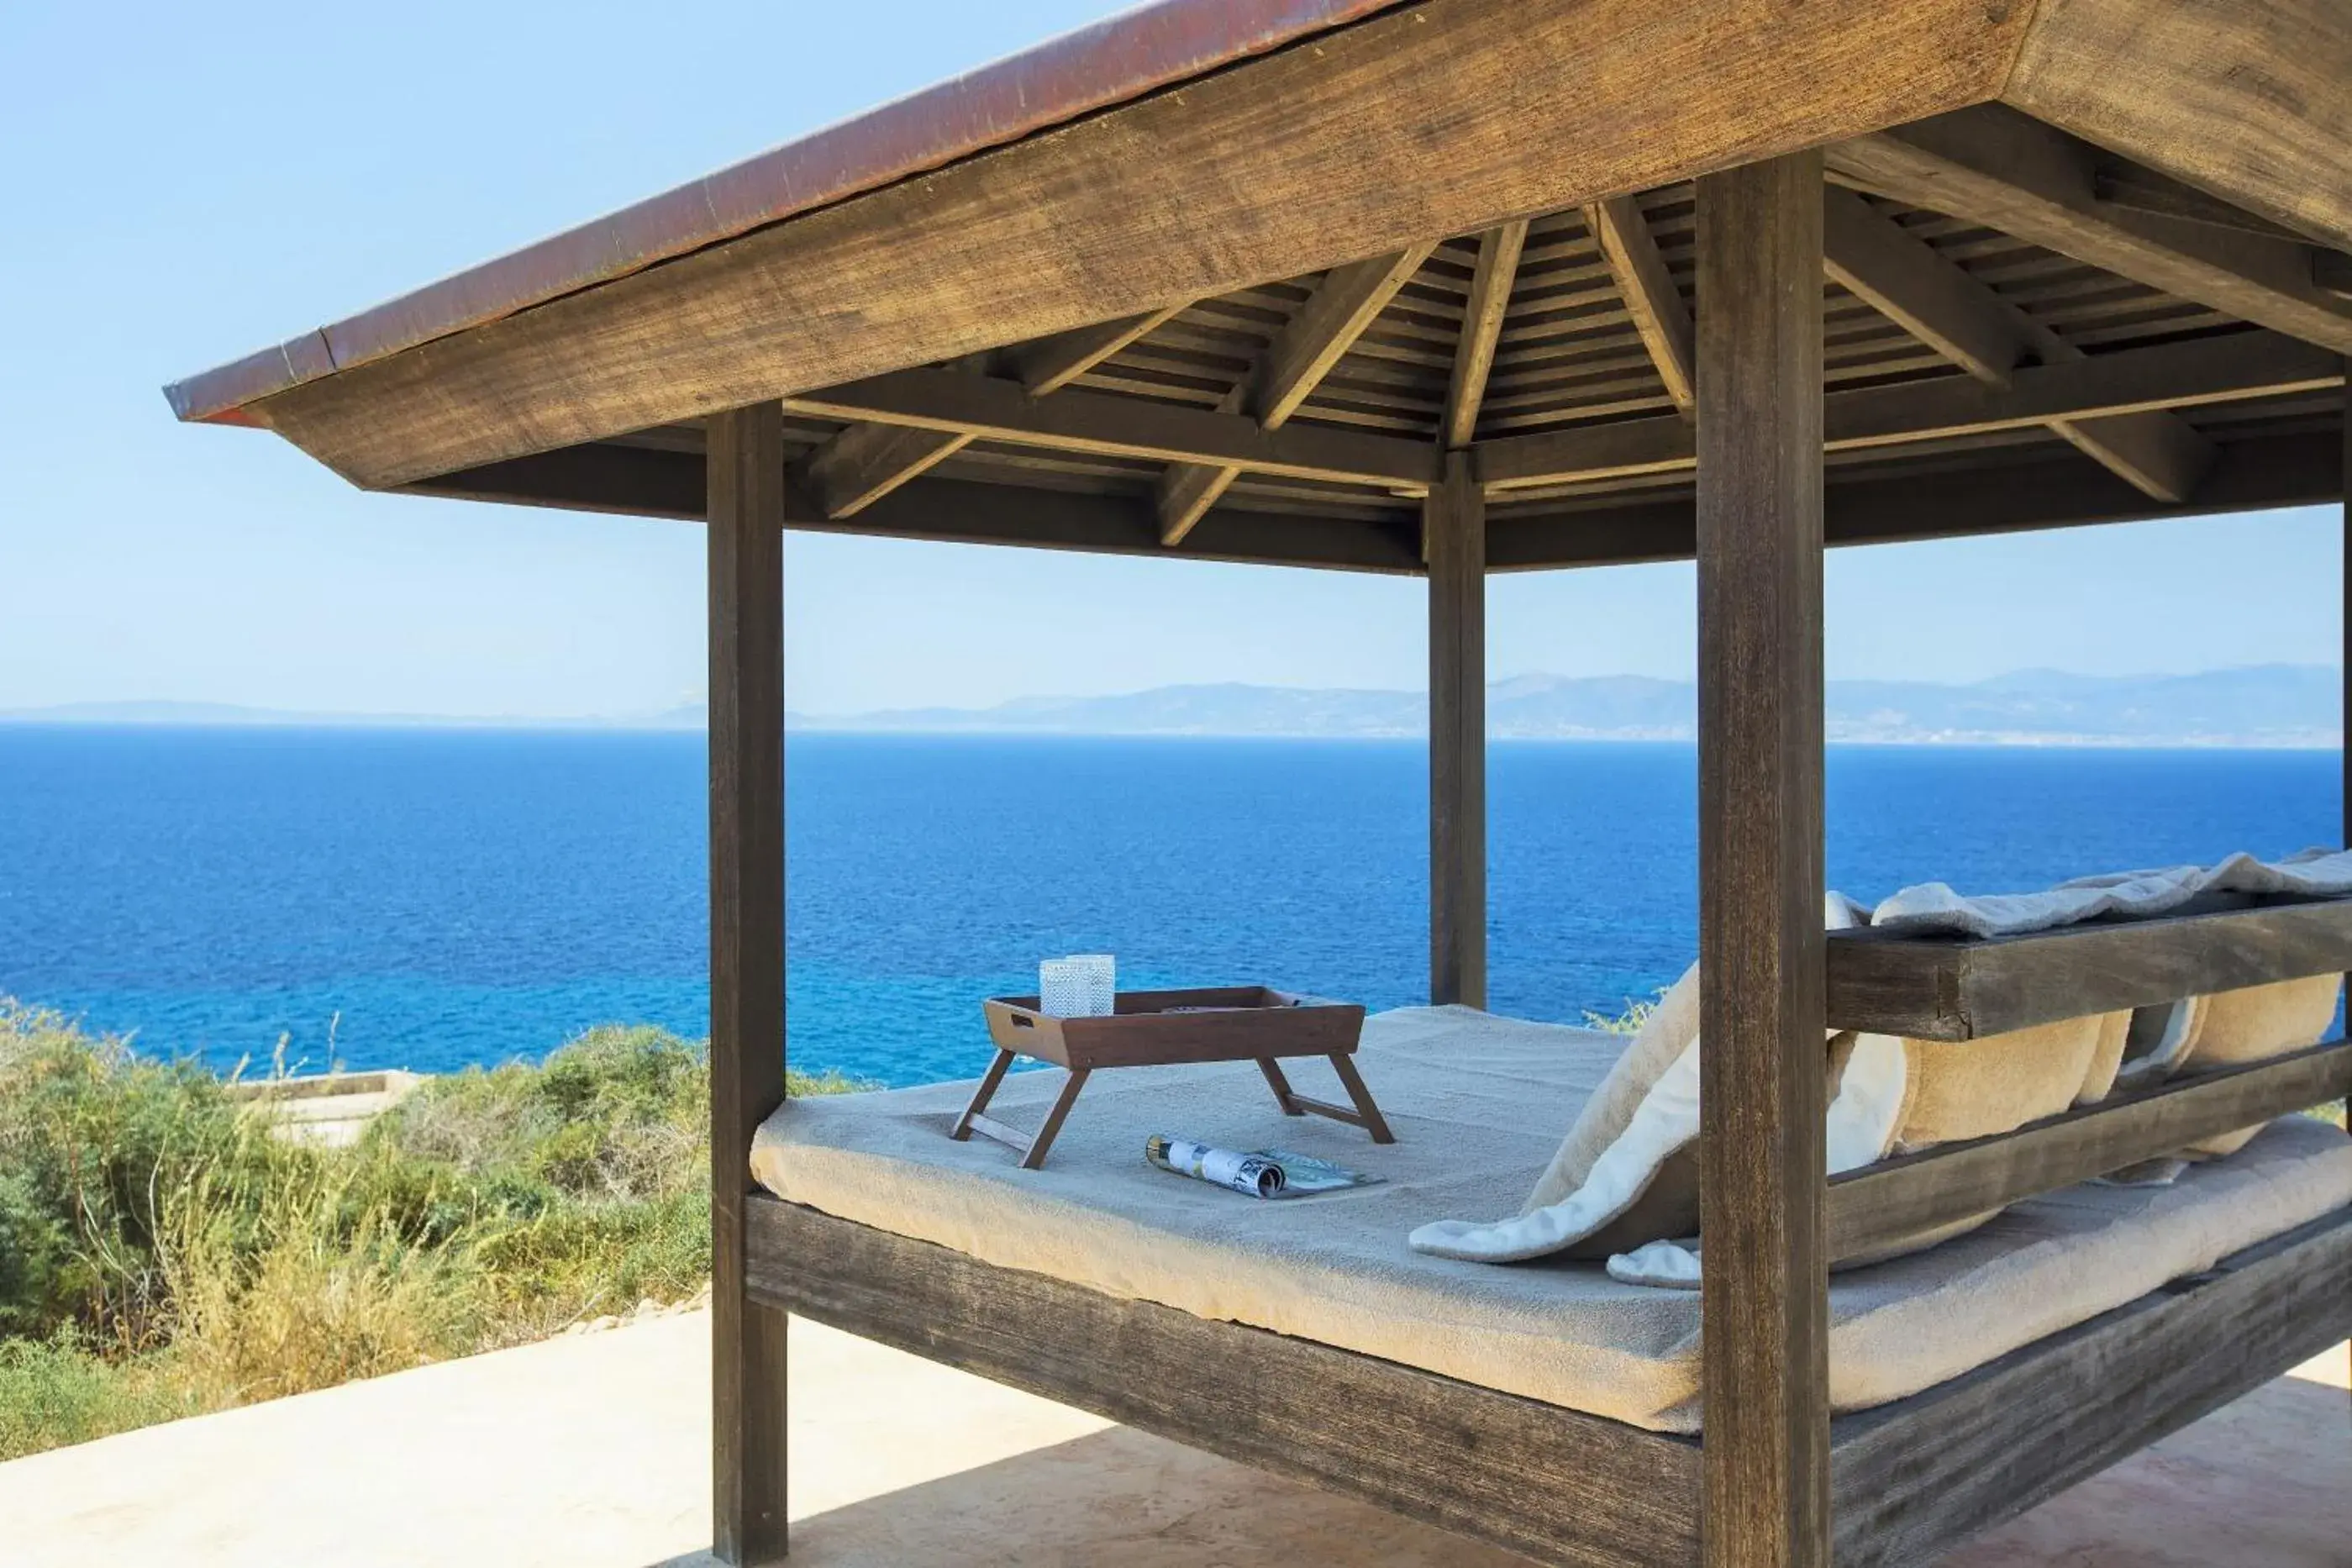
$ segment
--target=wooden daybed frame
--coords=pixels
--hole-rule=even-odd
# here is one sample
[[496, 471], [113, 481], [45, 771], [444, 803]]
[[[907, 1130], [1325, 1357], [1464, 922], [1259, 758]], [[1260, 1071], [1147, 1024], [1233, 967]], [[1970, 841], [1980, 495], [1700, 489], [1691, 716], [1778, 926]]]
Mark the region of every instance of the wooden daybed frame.
[[[1876, 1237], [2051, 1187], [2352, 1089], [2352, 1049], [2340, 1043], [1825, 1183], [1820, 1047], [1824, 1023], [1947, 1038], [2352, 964], [2347, 905], [2273, 905], [1982, 944], [1822, 936], [1822, 547], [2342, 500], [2352, 308], [2352, 3], [2330, 0], [1166, 0], [168, 389], [183, 419], [268, 426], [365, 488], [707, 521], [709, 541], [716, 1550], [740, 1563], [783, 1553], [787, 1309], [1559, 1563], [1794, 1567], [1916, 1563], [2163, 1435], [2352, 1332], [2352, 1215], [2340, 1214], [1900, 1405], [1832, 1421], [1827, 1410], [1825, 1271]], [[1706, 1229], [1705, 1442], [1664, 1436], [1317, 1344], [1097, 1294], [789, 1205], [751, 1190], [747, 1145], [783, 1092], [782, 532], [788, 528], [1423, 574], [1431, 584], [1433, 998], [1485, 999], [1484, 584], [1488, 572], [1696, 557], [1698, 565]]]

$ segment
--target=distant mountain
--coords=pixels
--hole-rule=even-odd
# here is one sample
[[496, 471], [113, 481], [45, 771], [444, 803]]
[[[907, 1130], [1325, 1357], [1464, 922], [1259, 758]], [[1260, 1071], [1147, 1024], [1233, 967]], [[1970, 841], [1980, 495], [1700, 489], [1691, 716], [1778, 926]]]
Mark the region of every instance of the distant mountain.
[[[2174, 676], [2095, 677], [2030, 669], [1964, 685], [1885, 681], [1831, 681], [1826, 688], [1826, 731], [1831, 741], [1861, 743], [2333, 747], [2341, 743], [2342, 677], [2334, 668], [2273, 665]], [[1027, 698], [982, 710], [935, 708], [841, 716], [794, 715], [795, 725], [811, 731], [1344, 737], [1418, 737], [1426, 728], [1426, 696], [1404, 691], [1304, 689], [1223, 684], [1168, 687], [1109, 697]], [[1496, 738], [1687, 741], [1696, 733], [1696, 689], [1692, 683], [1634, 676], [1580, 678], [1529, 674], [1495, 683], [1488, 689], [1488, 729]]]
[[[2342, 743], [2342, 675], [2332, 667], [2267, 665], [2184, 675], [2101, 677], [2029, 669], [1963, 685], [1895, 681], [1830, 681], [1825, 691], [1827, 738], [1851, 743], [2331, 747]], [[809, 731], [1404, 738], [1426, 732], [1426, 696], [1410, 691], [1224, 684], [1171, 686], [1117, 696], [1024, 698], [986, 709], [922, 708], [846, 715], [786, 714], [788, 728]], [[1688, 741], [1696, 734], [1696, 691], [1693, 683], [1635, 676], [1571, 678], [1535, 673], [1498, 681], [1488, 689], [1489, 733], [1503, 739]], [[0, 722], [135, 724], [700, 730], [706, 721], [701, 703], [625, 718], [495, 719], [297, 712], [214, 704], [118, 701], [0, 713]]]

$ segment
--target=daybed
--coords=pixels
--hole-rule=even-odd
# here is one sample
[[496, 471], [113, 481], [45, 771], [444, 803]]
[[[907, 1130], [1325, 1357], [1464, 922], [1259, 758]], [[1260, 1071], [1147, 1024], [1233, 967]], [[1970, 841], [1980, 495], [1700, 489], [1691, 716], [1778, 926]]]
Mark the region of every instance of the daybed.
[[[169, 389], [182, 418], [268, 427], [365, 488], [707, 522], [710, 588], [715, 1547], [738, 1563], [782, 1554], [786, 1307], [1558, 1563], [1799, 1568], [1915, 1562], [2141, 1446], [2352, 1331], [2352, 1227], [2342, 1206], [1891, 1404], [1849, 1394], [1870, 1368], [1832, 1261], [2347, 1092], [2348, 1048], [2324, 1045], [1824, 1180], [1825, 1028], [1958, 1041], [2352, 964], [2345, 901], [2273, 901], [1981, 942], [1822, 931], [1822, 546], [2341, 500], [2352, 289], [2352, 27], [2344, 0], [1166, 0]], [[1690, 1353], [1656, 1351], [1619, 1385], [1570, 1369], [1517, 1302], [1435, 1352], [1327, 1326], [1376, 1279], [1265, 1310], [1314, 1258], [1276, 1258], [1240, 1303], [1179, 1294], [1165, 1279], [1075, 1282], [1043, 1269], [1003, 1179], [973, 1164], [954, 1232], [831, 1184], [786, 1116], [779, 1199], [749, 1180], [754, 1133], [783, 1100], [782, 546], [787, 528], [1419, 574], [1430, 583], [1432, 1002], [1485, 1003], [1484, 584], [1488, 571], [1696, 558], [1704, 1076], [1698, 1440], [1569, 1405], [1685, 1426]], [[2278, 1131], [2147, 1208], [2182, 1204], [2327, 1136]], [[2038, 1200], [1999, 1226], [2070, 1223], [2071, 1197]], [[838, 1107], [832, 1120], [887, 1142], [893, 1111]], [[1381, 1100], [1401, 1120], [1446, 1103], [1433, 1089]], [[1050, 1196], [1079, 1179], [1072, 1157], [1023, 1190]], [[2050, 1325], [2016, 1321], [1952, 1365]], [[2147, 1267], [2190, 1268], [2228, 1236]], [[1933, 1273], [1962, 1250], [1888, 1268]]]

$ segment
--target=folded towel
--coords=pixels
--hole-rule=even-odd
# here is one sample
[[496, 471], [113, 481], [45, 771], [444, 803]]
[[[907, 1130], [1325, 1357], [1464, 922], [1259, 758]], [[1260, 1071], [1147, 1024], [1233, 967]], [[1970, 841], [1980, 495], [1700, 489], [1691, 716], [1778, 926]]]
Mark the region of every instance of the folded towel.
[[1941, 881], [1905, 888], [1878, 905], [1867, 921], [1873, 928], [1911, 934], [1948, 934], [1984, 938], [2037, 931], [2104, 917], [2146, 917], [2167, 912], [2206, 892], [2264, 895], [2341, 896], [2352, 893], [2352, 852], [2311, 848], [2275, 862], [2263, 862], [2242, 852], [2210, 868], [2185, 866], [2082, 878], [2040, 893], [1963, 897]]

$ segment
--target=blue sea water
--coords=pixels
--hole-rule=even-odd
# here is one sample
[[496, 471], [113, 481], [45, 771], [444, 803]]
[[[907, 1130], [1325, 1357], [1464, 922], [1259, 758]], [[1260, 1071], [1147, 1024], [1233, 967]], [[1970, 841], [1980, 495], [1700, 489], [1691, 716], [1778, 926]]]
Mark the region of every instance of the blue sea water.
[[[0, 727], [0, 991], [224, 1068], [287, 1041], [296, 1062], [440, 1070], [541, 1054], [599, 1022], [654, 1022], [698, 1037], [707, 1028], [703, 741], [697, 735], [573, 732]], [[1032, 987], [1040, 955], [1114, 952], [1125, 984], [1260, 981], [1391, 1006], [1425, 994], [1425, 751], [1413, 742], [896, 737], [795, 735], [788, 745], [791, 1059], [898, 1085], [972, 1074], [987, 1058], [979, 999]], [[2023, 890], [2082, 872], [2293, 849], [2337, 838], [2341, 764], [2336, 753], [1833, 748], [1828, 767], [1830, 882], [1865, 900], [1935, 878], [1972, 891]], [[1696, 947], [1695, 753], [1688, 746], [1513, 742], [1490, 752], [1492, 1005], [1517, 1015], [1572, 1021], [1654, 993], [1686, 964]]]

